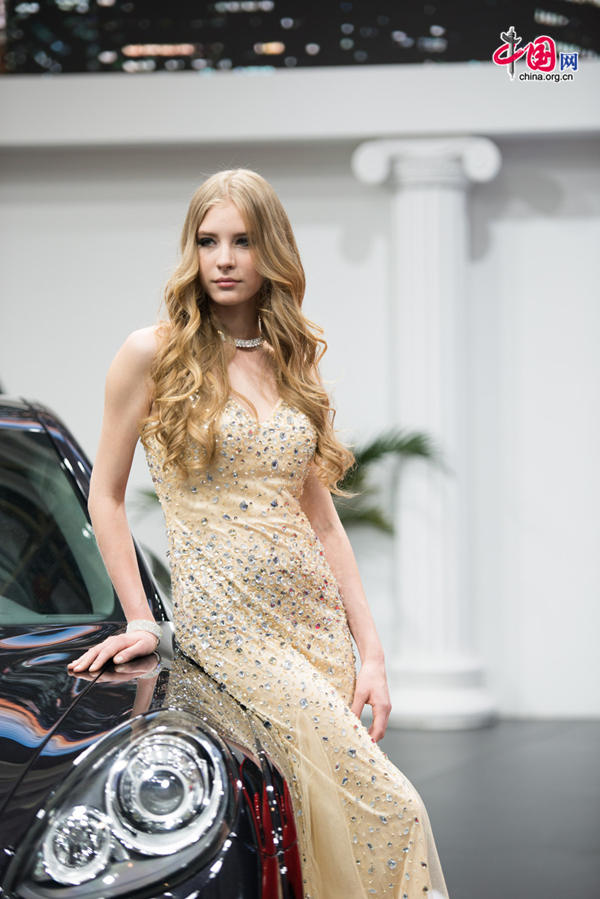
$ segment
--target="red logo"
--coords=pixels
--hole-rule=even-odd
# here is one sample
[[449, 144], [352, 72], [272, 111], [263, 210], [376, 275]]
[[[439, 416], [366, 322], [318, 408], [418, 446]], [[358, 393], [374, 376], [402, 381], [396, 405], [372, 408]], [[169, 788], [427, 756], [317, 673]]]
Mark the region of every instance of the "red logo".
[[[522, 39], [511, 25], [507, 31], [500, 34], [500, 38], [504, 42], [492, 53], [492, 59], [496, 65], [506, 66], [510, 78], [514, 79], [514, 63], [526, 54], [526, 60], [528, 68], [534, 71], [550, 73], [554, 70], [557, 57], [555, 41], [547, 35], [541, 35], [523, 46], [519, 46]], [[560, 53], [560, 69], [569, 68], [577, 69], [577, 53]]]

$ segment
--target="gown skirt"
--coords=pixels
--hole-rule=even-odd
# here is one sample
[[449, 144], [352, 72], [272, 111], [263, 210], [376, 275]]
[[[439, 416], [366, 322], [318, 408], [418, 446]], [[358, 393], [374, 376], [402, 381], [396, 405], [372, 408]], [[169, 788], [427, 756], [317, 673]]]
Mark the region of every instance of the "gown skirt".
[[[215, 459], [206, 471], [186, 479], [172, 467], [163, 470], [163, 445], [152, 435], [145, 450], [149, 471], [165, 517], [172, 585], [175, 638], [182, 651], [264, 724], [274, 751], [285, 756], [300, 848], [305, 899], [360, 899], [370, 897], [449, 899], [426, 808], [417, 790], [371, 737], [359, 718], [350, 710], [357, 676], [352, 641], [341, 593], [321, 543], [298, 501], [315, 452], [317, 433], [310, 419], [281, 398], [267, 418], [259, 423], [232, 394], [219, 421]], [[185, 453], [198, 454], [190, 437]]]

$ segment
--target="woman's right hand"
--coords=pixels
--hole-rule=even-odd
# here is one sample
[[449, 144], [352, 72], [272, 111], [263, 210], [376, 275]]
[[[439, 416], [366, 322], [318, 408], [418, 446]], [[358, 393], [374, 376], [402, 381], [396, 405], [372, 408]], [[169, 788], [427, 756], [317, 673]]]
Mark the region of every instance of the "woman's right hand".
[[80, 656], [69, 663], [67, 667], [71, 674], [86, 670], [95, 671], [99, 669], [108, 661], [112, 659], [116, 663], [121, 663], [129, 661], [134, 658], [151, 654], [156, 650], [159, 641], [152, 633], [140, 630], [110, 636], [100, 643], [92, 647]]

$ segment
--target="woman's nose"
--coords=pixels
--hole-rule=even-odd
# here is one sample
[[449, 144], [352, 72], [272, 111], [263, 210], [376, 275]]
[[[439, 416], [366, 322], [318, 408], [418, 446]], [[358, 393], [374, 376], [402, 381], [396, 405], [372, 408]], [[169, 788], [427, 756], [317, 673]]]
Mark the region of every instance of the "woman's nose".
[[222, 243], [218, 253], [218, 264], [223, 265], [228, 265], [232, 264], [233, 260], [233, 255], [232, 248], [225, 243]]

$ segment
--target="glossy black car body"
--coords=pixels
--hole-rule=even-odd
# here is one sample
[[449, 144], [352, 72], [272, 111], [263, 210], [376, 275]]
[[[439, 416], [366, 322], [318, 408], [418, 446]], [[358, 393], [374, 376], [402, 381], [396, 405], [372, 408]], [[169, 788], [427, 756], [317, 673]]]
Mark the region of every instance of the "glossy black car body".
[[[300, 899], [302, 892], [297, 837], [283, 759], [277, 759], [269, 728], [227, 694], [174, 644], [169, 601], [159, 590], [135, 540], [141, 577], [153, 615], [164, 630], [158, 653], [131, 662], [118, 674], [111, 662], [96, 674], [71, 675], [66, 665], [90, 646], [125, 628], [125, 618], [101, 560], [86, 509], [91, 465], [71, 433], [46, 406], [0, 395], [0, 893], [4, 897], [176, 897]], [[137, 817], [140, 808], [158, 809], [152, 827]]]

